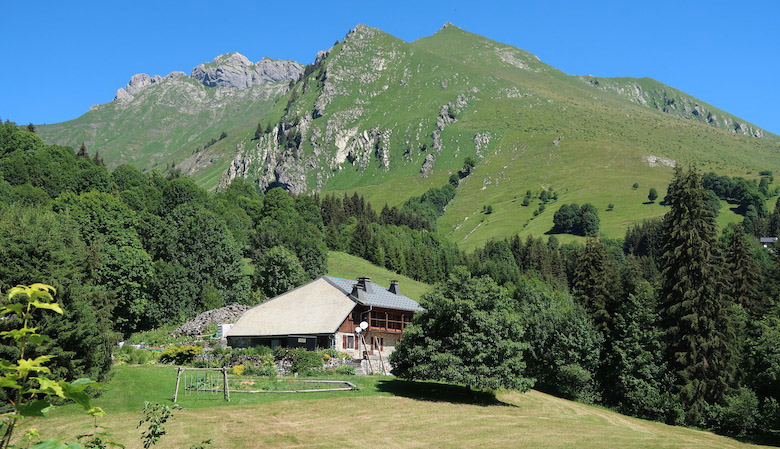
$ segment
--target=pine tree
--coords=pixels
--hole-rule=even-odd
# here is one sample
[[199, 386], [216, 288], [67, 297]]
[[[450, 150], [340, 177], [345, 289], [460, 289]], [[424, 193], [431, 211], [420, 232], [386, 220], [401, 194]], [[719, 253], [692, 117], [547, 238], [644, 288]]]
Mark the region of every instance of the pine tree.
[[86, 146], [82, 141], [82, 143], [78, 151], [77, 156], [84, 159], [89, 159], [89, 156], [88, 151]]
[[599, 330], [607, 336], [613, 327], [614, 315], [617, 300], [620, 296], [620, 285], [617, 272], [602, 242], [598, 239], [590, 239], [587, 243], [584, 251], [579, 259], [573, 286], [574, 295], [581, 301]]
[[92, 160], [94, 164], [98, 166], [105, 167], [105, 164], [103, 158], [99, 156], [99, 152], [97, 150]]
[[761, 309], [761, 296], [758, 292], [758, 288], [761, 282], [761, 275], [745, 236], [742, 226], [736, 226], [729, 239], [726, 257], [730, 277], [729, 296], [735, 303], [740, 304], [752, 313], [757, 314]]
[[679, 399], [685, 408], [688, 423], [700, 425], [706, 404], [719, 401], [733, 384], [735, 370], [732, 344], [733, 338], [733, 326], [730, 319], [728, 299], [723, 295], [725, 289], [716, 240], [716, 225], [711, 209], [706, 205], [701, 176], [693, 167], [686, 172], [677, 166], [667, 199], [671, 208], [664, 218], [662, 269], [662, 284], [660, 294], [661, 307], [659, 312], [666, 342], [666, 360], [675, 376]]

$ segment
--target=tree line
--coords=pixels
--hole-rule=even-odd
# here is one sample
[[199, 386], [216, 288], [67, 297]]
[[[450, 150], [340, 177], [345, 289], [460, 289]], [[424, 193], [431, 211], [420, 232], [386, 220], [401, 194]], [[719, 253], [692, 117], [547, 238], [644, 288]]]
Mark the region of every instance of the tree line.
[[674, 423], [704, 427], [735, 435], [776, 434], [780, 420], [780, 255], [760, 247], [740, 223], [718, 232], [700, 172], [676, 168], [666, 201], [671, 208], [662, 220], [652, 220], [630, 227], [624, 240], [592, 238], [584, 246], [577, 244], [558, 245], [555, 239], [514, 238], [490, 242], [465, 258], [465, 267], [456, 269], [421, 302], [427, 311], [419, 315], [392, 358], [397, 374], [405, 378], [450, 380], [477, 388], [537, 388], [565, 397], [607, 405], [627, 414]]

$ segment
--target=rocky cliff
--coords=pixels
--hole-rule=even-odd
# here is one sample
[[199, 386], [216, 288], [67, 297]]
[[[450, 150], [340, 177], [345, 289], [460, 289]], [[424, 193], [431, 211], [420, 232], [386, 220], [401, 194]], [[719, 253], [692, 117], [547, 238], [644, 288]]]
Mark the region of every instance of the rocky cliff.
[[[303, 71], [303, 66], [295, 61], [287, 60], [274, 60], [265, 58], [254, 64], [242, 54], [235, 52], [218, 56], [211, 62], [201, 64], [193, 69], [189, 77], [208, 87], [224, 87], [242, 89], [263, 84], [294, 81], [298, 79]], [[166, 80], [187, 77], [186, 73], [179, 71], [175, 71], [163, 77], [158, 75], [150, 76], [144, 73], [133, 75], [125, 87], [118, 90], [114, 100], [129, 101], [137, 94], [146, 88]]]

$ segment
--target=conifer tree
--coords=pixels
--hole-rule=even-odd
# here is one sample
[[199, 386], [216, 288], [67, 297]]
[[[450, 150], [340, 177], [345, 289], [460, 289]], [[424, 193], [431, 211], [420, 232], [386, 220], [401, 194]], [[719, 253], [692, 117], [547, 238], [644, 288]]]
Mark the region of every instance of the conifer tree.
[[615, 306], [621, 290], [616, 270], [602, 242], [598, 239], [590, 239], [587, 243], [585, 249], [580, 258], [575, 274], [573, 289], [575, 295], [585, 307], [598, 329], [607, 336], [613, 327]]
[[84, 159], [89, 159], [89, 156], [88, 151], [86, 146], [82, 141], [82, 143], [78, 151], [77, 156]]
[[700, 425], [706, 404], [718, 402], [733, 384], [735, 370], [732, 344], [733, 338], [733, 326], [730, 321], [728, 300], [723, 294], [725, 289], [716, 240], [716, 224], [711, 210], [706, 204], [701, 175], [692, 167], [685, 173], [678, 165], [666, 199], [671, 209], [664, 218], [662, 269], [661, 304], [659, 312], [666, 342], [666, 360], [675, 376], [678, 398], [686, 409], [687, 422]]
[[761, 281], [761, 275], [745, 236], [742, 226], [736, 226], [729, 239], [726, 260], [730, 277], [729, 296], [732, 301], [741, 305], [754, 314], [758, 313], [761, 308], [761, 295], [757, 292]]

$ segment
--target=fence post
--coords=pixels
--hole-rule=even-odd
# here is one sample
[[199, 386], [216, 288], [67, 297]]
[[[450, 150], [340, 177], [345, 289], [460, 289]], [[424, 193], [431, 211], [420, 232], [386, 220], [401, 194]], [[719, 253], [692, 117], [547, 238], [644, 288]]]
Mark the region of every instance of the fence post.
[[174, 395], [173, 402], [176, 403], [177, 401], [179, 389], [181, 375], [182, 373], [182, 368], [178, 366], [177, 372], [177, 376], [175, 393]]
[[223, 380], [225, 400], [230, 403], [230, 394], [228, 384], [227, 367], [223, 367], [222, 369], [223, 375]]

